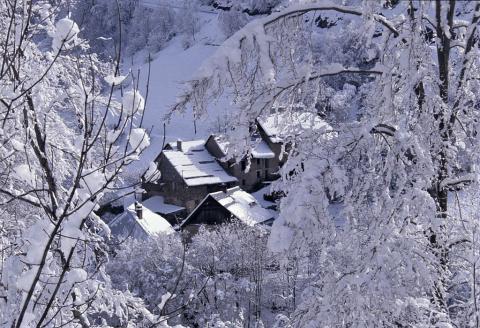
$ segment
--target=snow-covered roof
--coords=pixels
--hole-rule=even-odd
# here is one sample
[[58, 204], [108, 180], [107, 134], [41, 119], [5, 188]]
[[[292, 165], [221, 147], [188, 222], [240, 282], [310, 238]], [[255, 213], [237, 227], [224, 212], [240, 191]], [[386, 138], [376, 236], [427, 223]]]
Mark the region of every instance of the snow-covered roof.
[[[201, 139], [197, 140], [185, 141], [181, 141], [182, 149], [185, 153], [186, 152], [198, 149], [203, 149], [205, 144], [205, 140]], [[171, 142], [167, 144], [173, 149], [171, 150], [179, 150], [177, 147], [178, 143], [176, 140], [175, 142]]]
[[237, 181], [237, 179], [229, 174], [219, 165], [214, 157], [206, 150], [204, 140], [198, 140], [196, 141], [182, 141], [181, 150], [177, 148], [177, 143], [171, 143], [173, 150], [164, 150], [163, 154], [184, 180], [187, 186], [193, 186], [215, 184], [225, 183]]
[[230, 144], [230, 142], [222, 135], [211, 135], [211, 139], [212, 137], [216, 142], [222, 152], [224, 156], [227, 155]]
[[[265, 140], [260, 138], [251, 141], [254, 145], [251, 153], [253, 158], [274, 158], [275, 156], [274, 152], [271, 149]], [[230, 143], [224, 136], [213, 136], [223, 154], [227, 155]]]
[[143, 205], [152, 211], [156, 213], [165, 214], [169, 214], [184, 210], [186, 208], [170, 204], [168, 204], [164, 202], [164, 197], [160, 196], [153, 196], [143, 201]]
[[135, 203], [129, 206], [126, 211], [120, 214], [109, 223], [109, 226], [112, 234], [127, 237], [132, 237], [138, 239], [144, 239], [152, 236], [165, 234], [166, 235], [173, 233], [174, 231], [171, 225], [161, 216], [153, 212], [146, 207], [142, 205], [142, 219], [139, 219], [135, 210]]
[[275, 155], [267, 143], [262, 139], [259, 143], [258, 142], [252, 150], [252, 157], [255, 158], [266, 158], [266, 159], [275, 157]]
[[231, 213], [235, 217], [247, 225], [252, 226], [269, 220], [273, 220], [276, 215], [274, 211], [268, 210], [259, 205], [254, 197], [237, 186], [229, 189], [226, 191], [221, 191], [209, 194], [205, 198], [194, 210], [184, 222], [183, 225], [187, 223], [189, 219], [202, 205], [205, 200], [209, 197], [214, 198], [217, 202]]
[[298, 135], [305, 131], [310, 131], [327, 130], [331, 129], [330, 125], [323, 120], [315, 113], [310, 112], [288, 111], [283, 111], [272, 114], [266, 117], [260, 118], [257, 119], [258, 123], [265, 132], [271, 141], [275, 143], [281, 143], [285, 137]]

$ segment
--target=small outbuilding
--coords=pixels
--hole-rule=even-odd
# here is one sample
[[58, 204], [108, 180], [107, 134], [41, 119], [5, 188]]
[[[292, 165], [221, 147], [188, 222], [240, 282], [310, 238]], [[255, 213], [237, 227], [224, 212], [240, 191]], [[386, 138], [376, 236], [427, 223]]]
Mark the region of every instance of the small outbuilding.
[[252, 195], [246, 192], [238, 186], [222, 191], [211, 193], [205, 197], [202, 201], [182, 223], [180, 227], [191, 235], [196, 233], [201, 225], [213, 226], [236, 221], [243, 223], [250, 226], [263, 225], [272, 225], [276, 215], [275, 211], [266, 209], [261, 206]]
[[120, 238], [127, 238], [131, 237], [137, 239], [146, 239], [155, 236], [172, 234], [174, 230], [171, 224], [166, 219], [150, 210], [138, 202], [133, 203], [124, 212], [113, 219], [108, 225], [113, 235]]

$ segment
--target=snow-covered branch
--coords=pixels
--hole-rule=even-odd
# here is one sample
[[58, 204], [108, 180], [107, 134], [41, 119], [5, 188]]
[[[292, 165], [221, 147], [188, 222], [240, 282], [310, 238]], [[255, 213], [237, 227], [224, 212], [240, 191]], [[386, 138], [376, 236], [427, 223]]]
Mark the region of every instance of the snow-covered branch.
[[[303, 4], [290, 6], [285, 10], [267, 17], [262, 23], [265, 28], [269, 25], [289, 16], [302, 15], [314, 11], [333, 11], [345, 14], [348, 14], [356, 16], [362, 16], [366, 13], [356, 8], [346, 6], [342, 6], [331, 2], [325, 1], [319, 1], [319, 4], [309, 4], [305, 5]], [[399, 34], [394, 23], [388, 20], [385, 16], [378, 14], [373, 14], [372, 17], [378, 22], [392, 32], [396, 38]]]

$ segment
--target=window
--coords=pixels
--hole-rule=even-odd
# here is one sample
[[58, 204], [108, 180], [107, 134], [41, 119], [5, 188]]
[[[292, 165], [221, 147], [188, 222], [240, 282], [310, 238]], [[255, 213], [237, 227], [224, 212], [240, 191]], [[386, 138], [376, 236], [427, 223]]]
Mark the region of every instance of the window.
[[261, 161], [258, 157], [256, 161], [257, 162], [257, 166], [260, 166]]
[[265, 161], [265, 168], [269, 168], [269, 160], [267, 159], [265, 159], [264, 163]]
[[257, 171], [256, 174], [257, 172], [257, 177], [258, 179], [261, 178], [261, 171]]
[[241, 167], [242, 171], [245, 171], [246, 169], [246, 161], [247, 160], [243, 159], [241, 161]]
[[265, 170], [264, 174], [265, 172], [265, 180], [268, 176], [268, 170]]

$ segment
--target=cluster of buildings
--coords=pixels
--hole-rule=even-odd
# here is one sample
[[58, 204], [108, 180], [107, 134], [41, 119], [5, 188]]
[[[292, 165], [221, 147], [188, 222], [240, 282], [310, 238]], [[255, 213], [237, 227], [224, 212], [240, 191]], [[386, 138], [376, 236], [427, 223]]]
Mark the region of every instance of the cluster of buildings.
[[[160, 221], [190, 233], [195, 233], [200, 225], [215, 225], [237, 220], [251, 226], [260, 224], [271, 225], [275, 216], [275, 211], [262, 207], [250, 193], [263, 187], [266, 183], [278, 179], [280, 169], [287, 159], [288, 145], [284, 140], [280, 127], [286, 126], [281, 117], [277, 115], [263, 120], [257, 120], [255, 132], [252, 136], [253, 149], [242, 160], [229, 159], [227, 155], [231, 145], [223, 135], [212, 135], [206, 140], [183, 141], [179, 140], [167, 144], [154, 161], [158, 173], [144, 178], [143, 185], [145, 192], [142, 200], [114, 219], [110, 224], [112, 232], [145, 236], [151, 234], [155, 229], [168, 232], [173, 230], [166, 229], [164, 224], [150, 224], [146, 221]], [[309, 124], [319, 125], [324, 123], [318, 116], [314, 116]]]

